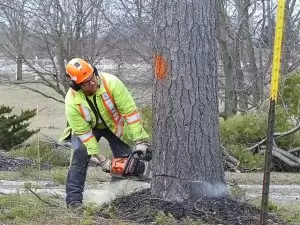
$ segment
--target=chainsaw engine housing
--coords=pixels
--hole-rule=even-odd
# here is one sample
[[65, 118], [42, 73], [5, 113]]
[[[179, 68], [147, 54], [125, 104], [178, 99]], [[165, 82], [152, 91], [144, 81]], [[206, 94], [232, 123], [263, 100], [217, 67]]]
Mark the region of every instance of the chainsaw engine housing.
[[112, 161], [112, 165], [111, 172], [117, 175], [124, 176], [124, 177], [129, 176], [141, 176], [144, 174], [145, 170], [145, 164], [143, 161], [136, 157], [129, 157], [127, 158], [113, 158]]

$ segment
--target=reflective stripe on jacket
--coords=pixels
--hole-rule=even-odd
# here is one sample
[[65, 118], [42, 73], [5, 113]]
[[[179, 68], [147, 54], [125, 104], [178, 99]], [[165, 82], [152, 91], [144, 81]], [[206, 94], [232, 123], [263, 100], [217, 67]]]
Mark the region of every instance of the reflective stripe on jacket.
[[[100, 73], [99, 84], [101, 83], [100, 88], [95, 92], [97, 106], [106, 125], [112, 132], [122, 140], [126, 142], [128, 139], [133, 141], [147, 139], [148, 135], [142, 125], [142, 120], [134, 101], [130, 93], [123, 83], [115, 76], [107, 73]], [[89, 105], [83, 92], [80, 90], [76, 92], [72, 89], [69, 89], [65, 98], [65, 111], [68, 123], [69, 123], [70, 127], [66, 129], [59, 140], [63, 140], [67, 133], [71, 129], [73, 134], [78, 136], [86, 147], [89, 155], [99, 154], [99, 146], [92, 132], [93, 127], [101, 127], [101, 120], [98, 116], [98, 124], [96, 124], [96, 118], [93, 111]]]

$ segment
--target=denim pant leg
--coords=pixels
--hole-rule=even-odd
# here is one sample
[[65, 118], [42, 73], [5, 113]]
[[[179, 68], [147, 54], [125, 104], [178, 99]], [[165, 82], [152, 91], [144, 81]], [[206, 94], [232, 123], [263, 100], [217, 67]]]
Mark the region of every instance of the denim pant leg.
[[102, 137], [106, 139], [108, 141], [109, 145], [114, 157], [125, 157], [129, 155], [132, 151], [130, 146], [125, 143], [112, 132], [108, 129], [94, 129], [93, 132], [95, 136], [97, 139], [98, 140]]
[[72, 146], [74, 151], [70, 167], [68, 173], [66, 187], [66, 203], [68, 204], [77, 202], [82, 203], [83, 198], [83, 194], [86, 177], [88, 165], [90, 157], [87, 152], [85, 147], [82, 143], [79, 138], [73, 135], [71, 139]]
[[107, 140], [112, 151], [114, 157], [125, 157], [130, 155], [132, 151], [131, 147], [125, 143], [113, 133], [111, 131], [107, 131], [104, 136]]

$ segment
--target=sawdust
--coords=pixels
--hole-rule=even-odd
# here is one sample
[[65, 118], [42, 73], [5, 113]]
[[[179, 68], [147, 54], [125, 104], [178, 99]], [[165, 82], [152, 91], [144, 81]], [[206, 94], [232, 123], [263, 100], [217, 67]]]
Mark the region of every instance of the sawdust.
[[[189, 218], [207, 224], [248, 225], [246, 224], [252, 225], [259, 224], [260, 212], [257, 208], [246, 203], [240, 202], [230, 199], [208, 199], [204, 198], [200, 199], [196, 202], [186, 202], [182, 203], [167, 201], [165, 201], [150, 194], [150, 190], [146, 189], [127, 196], [121, 197], [113, 201], [108, 205], [104, 206], [100, 212], [96, 213], [95, 217], [110, 219], [114, 219], [137, 222], [141, 224], [152, 224], [154, 223], [159, 212], [163, 212], [167, 215], [172, 215], [175, 221], [174, 225], [177, 224], [184, 224], [184, 219]], [[287, 224], [275, 215], [269, 213], [269, 224]], [[113, 218], [110, 209], [114, 208]]]

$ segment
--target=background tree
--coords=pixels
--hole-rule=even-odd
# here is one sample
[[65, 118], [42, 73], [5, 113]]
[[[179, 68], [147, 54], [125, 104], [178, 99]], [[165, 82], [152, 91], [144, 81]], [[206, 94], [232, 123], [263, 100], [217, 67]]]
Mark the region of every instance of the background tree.
[[28, 33], [26, 23], [28, 23], [28, 16], [26, 16], [26, 6], [29, 1], [27, 0], [15, 1], [11, 1], [6, 0], [2, 1], [3, 5], [0, 6], [0, 24], [2, 36], [0, 40], [0, 48], [8, 57], [13, 59], [16, 63], [17, 67], [16, 74], [16, 80], [22, 80], [22, 69], [26, 37]]
[[155, 150], [153, 174], [152, 192], [162, 198], [181, 201], [192, 196], [194, 188], [199, 187], [196, 194], [202, 194], [208, 197], [226, 195], [228, 189], [224, 183], [224, 173], [221, 152], [219, 148], [219, 129], [217, 87], [216, 38], [216, 1], [211, 0], [203, 1], [192, 0], [188, 1], [157, 1], [153, 4], [154, 32], [153, 48], [155, 55], [155, 71], [156, 79], [153, 92], [154, 122], [153, 146]]
[[22, 111], [20, 115], [11, 115], [12, 110], [13, 108], [1, 105], [0, 110], [0, 148], [7, 151], [11, 150], [12, 147], [22, 143], [32, 136], [36, 131], [32, 130], [28, 130], [28, 125], [29, 127], [30, 121], [29, 120], [36, 115], [36, 110], [28, 110]]

